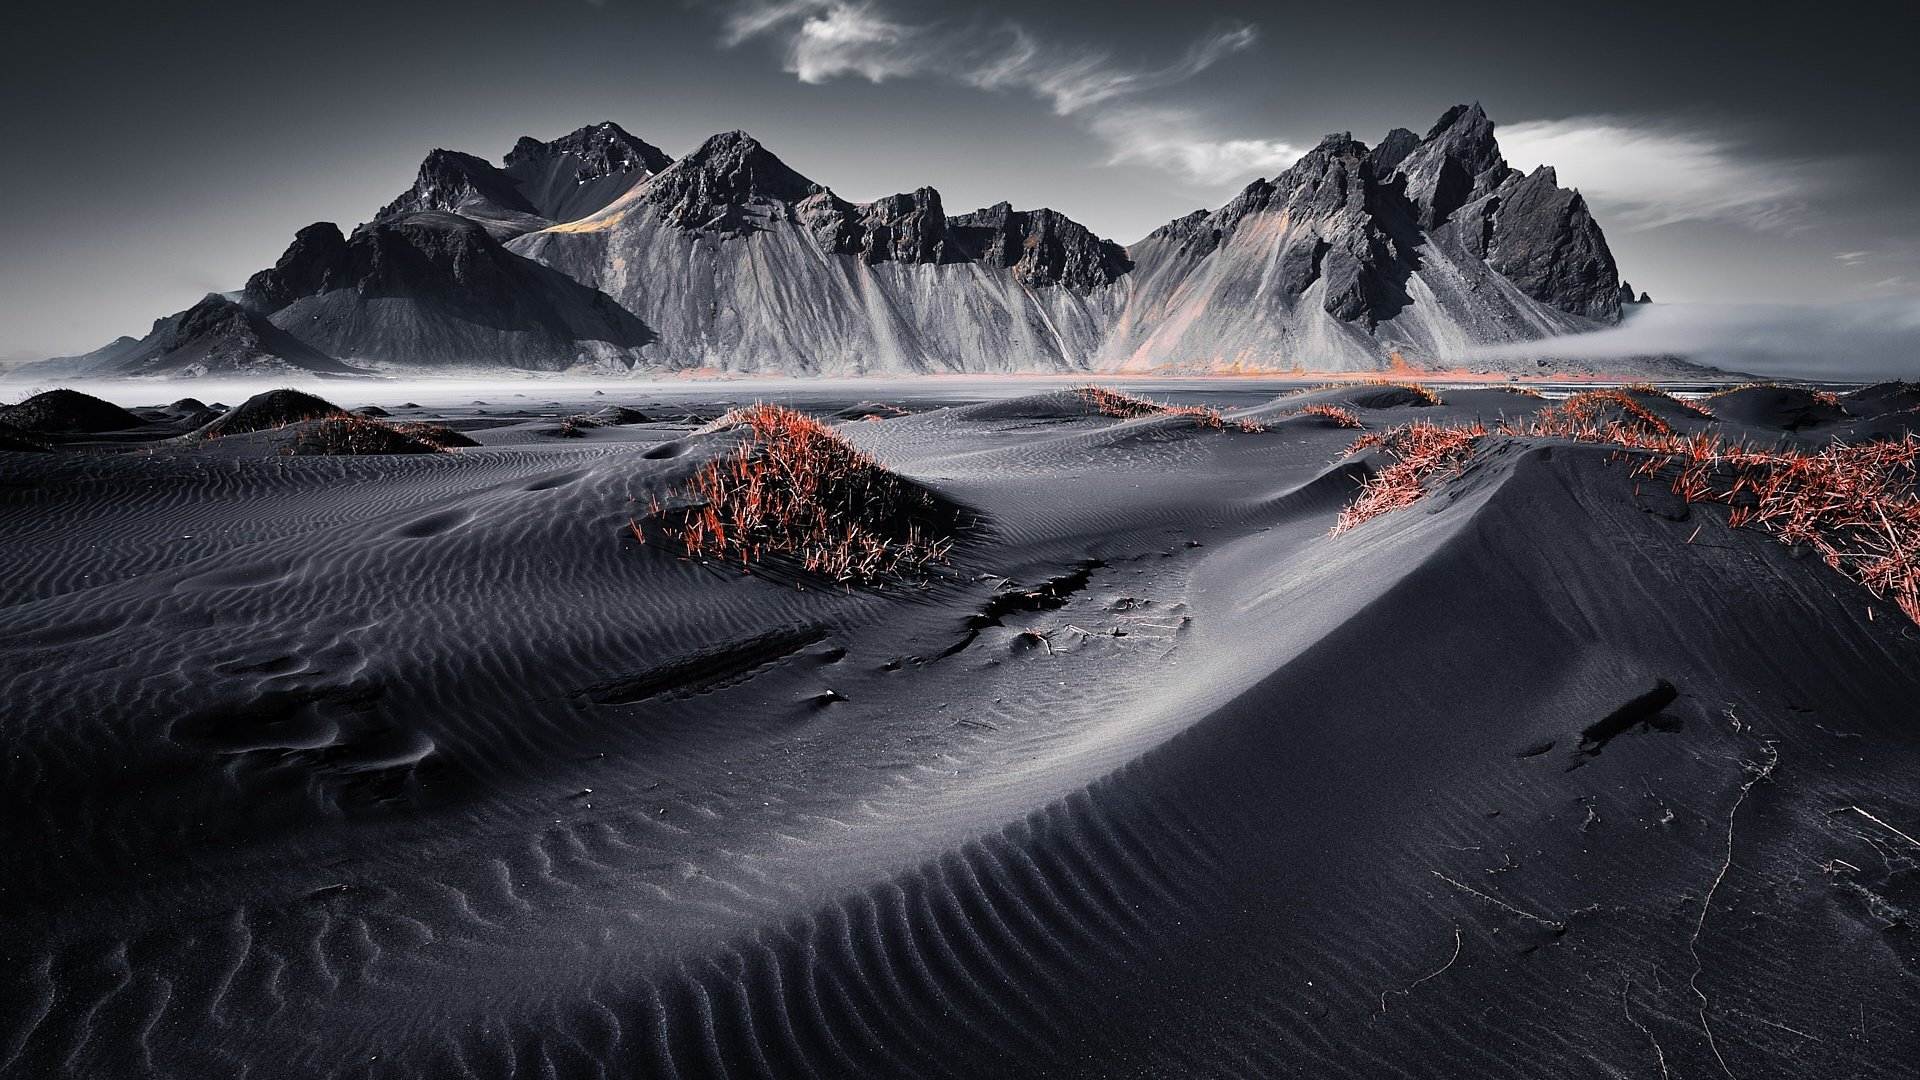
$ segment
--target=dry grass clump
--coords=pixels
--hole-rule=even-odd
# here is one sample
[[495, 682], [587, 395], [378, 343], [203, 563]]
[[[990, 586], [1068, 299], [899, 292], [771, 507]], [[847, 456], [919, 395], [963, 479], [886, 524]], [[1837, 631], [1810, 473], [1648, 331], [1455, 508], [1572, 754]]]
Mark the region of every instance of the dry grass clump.
[[1757, 449], [1706, 435], [1672, 439], [1634, 467], [1636, 475], [1670, 479], [1672, 490], [1690, 502], [1715, 502], [1729, 506], [1729, 527], [1758, 527], [1774, 534], [1782, 543], [1811, 547], [1832, 567], [1857, 580], [1876, 596], [1889, 597], [1916, 623], [1920, 621], [1920, 483], [1920, 439], [1909, 431], [1902, 438], [1877, 440], [1854, 445], [1836, 443], [1812, 453], [1788, 449]]
[[1216, 430], [1228, 429], [1245, 432], [1261, 432], [1265, 428], [1256, 421], [1227, 419], [1216, 409], [1203, 406], [1171, 405], [1089, 384], [1070, 388], [1070, 392], [1103, 415], [1124, 419], [1132, 419], [1156, 415], [1189, 417], [1201, 426]]
[[1286, 415], [1304, 415], [1320, 417], [1330, 421], [1336, 428], [1359, 429], [1365, 426], [1352, 411], [1328, 404], [1313, 404], [1291, 412]]
[[1365, 481], [1357, 498], [1343, 509], [1332, 532], [1337, 536], [1370, 519], [1417, 503], [1431, 485], [1460, 472], [1468, 462], [1479, 439], [1488, 433], [1482, 424], [1450, 426], [1419, 420], [1382, 432], [1364, 434], [1348, 448], [1348, 455], [1379, 447], [1395, 459], [1394, 463]]
[[464, 433], [444, 426], [420, 422], [382, 421], [394, 430], [408, 437], [443, 450], [451, 450], [456, 448], [477, 447], [481, 444]]
[[1809, 387], [1775, 381], [1758, 381], [1724, 388], [1708, 395], [1708, 401], [1739, 392], [1760, 389], [1787, 389], [1805, 392], [1821, 404], [1836, 408], [1840, 407], [1840, 399], [1838, 394]]
[[1517, 433], [1587, 442], [1607, 442], [1633, 446], [1674, 435], [1671, 425], [1628, 394], [1619, 390], [1593, 390], [1571, 396], [1560, 404], [1541, 410]]
[[[1754, 447], [1710, 433], [1683, 435], [1618, 391], [1591, 391], [1544, 412], [1523, 428], [1505, 428], [1506, 434], [1610, 444], [1646, 454], [1633, 467], [1634, 476], [1665, 479], [1687, 503], [1716, 503], [1728, 507], [1728, 527], [1761, 529], [1794, 546], [1804, 545], [1877, 596], [1889, 598], [1911, 619], [1920, 624], [1920, 437], [1913, 433], [1851, 445], [1836, 442], [1819, 451]], [[1416, 503], [1434, 484], [1464, 468], [1485, 428], [1478, 424], [1445, 427], [1420, 421], [1358, 439], [1348, 453], [1380, 446], [1397, 460], [1365, 483], [1359, 496], [1342, 512], [1334, 529], [1336, 535], [1376, 516]]]
[[455, 446], [477, 445], [465, 436], [447, 429], [425, 424], [390, 424], [377, 419], [340, 415], [307, 422], [299, 426], [293, 442], [284, 451], [292, 455], [346, 456], [449, 452]]
[[[649, 506], [660, 537], [692, 557], [736, 561], [748, 568], [767, 560], [789, 560], [805, 571], [844, 584], [876, 585], [888, 578], [924, 579], [935, 565], [945, 563], [954, 543], [955, 516], [926, 490], [889, 471], [820, 422], [793, 410], [768, 403], [732, 409], [708, 426], [712, 430], [743, 430], [746, 437], [734, 451], [702, 464], [685, 486]], [[634, 536], [647, 543], [647, 532], [634, 520]]]
[[1712, 413], [1697, 402], [1681, 398], [1653, 384], [1641, 382], [1621, 385], [1618, 389], [1625, 392], [1654, 396], [1664, 399], [1699, 417], [1708, 418], [1712, 417]]
[[1361, 377], [1355, 379], [1317, 384], [1294, 393], [1301, 394], [1332, 390], [1365, 389], [1397, 389], [1409, 393], [1425, 405], [1433, 406], [1443, 404], [1443, 397], [1422, 383], [1389, 379], [1382, 377]]

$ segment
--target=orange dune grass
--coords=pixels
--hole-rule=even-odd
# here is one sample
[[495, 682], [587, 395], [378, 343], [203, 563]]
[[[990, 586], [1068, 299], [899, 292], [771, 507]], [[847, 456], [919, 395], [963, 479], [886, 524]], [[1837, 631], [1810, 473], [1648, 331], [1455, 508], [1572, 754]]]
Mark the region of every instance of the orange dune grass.
[[1363, 376], [1354, 379], [1333, 381], [1308, 387], [1295, 393], [1308, 393], [1325, 390], [1335, 390], [1362, 387], [1391, 388], [1403, 390], [1414, 395], [1427, 405], [1441, 405], [1444, 399], [1429, 387], [1421, 383], [1374, 376]]
[[1704, 418], [1713, 416], [1711, 412], [1697, 402], [1681, 398], [1661, 388], [1648, 383], [1629, 383], [1619, 387], [1620, 391], [1636, 393], [1660, 397], [1673, 403], [1693, 414]]
[[1515, 433], [1588, 442], [1607, 442], [1635, 445], [1642, 441], [1672, 436], [1674, 432], [1670, 424], [1622, 390], [1602, 389], [1579, 393], [1554, 406], [1543, 409]]
[[1124, 419], [1132, 419], [1156, 415], [1174, 416], [1191, 418], [1202, 426], [1216, 430], [1232, 430], [1246, 432], [1261, 432], [1265, 428], [1256, 421], [1226, 419], [1217, 409], [1203, 406], [1172, 405], [1090, 384], [1071, 387], [1069, 391], [1103, 415]]
[[1817, 401], [1831, 407], [1840, 407], [1839, 394], [1777, 381], [1757, 381], [1723, 388], [1707, 396], [1710, 400], [1741, 391], [1766, 388], [1796, 389], [1805, 391]]
[[1783, 543], [1813, 549], [1832, 567], [1859, 582], [1875, 595], [1889, 598], [1916, 623], [1920, 623], [1920, 468], [1920, 438], [1909, 432], [1899, 439], [1883, 439], [1852, 445], [1834, 443], [1817, 452], [1755, 448], [1706, 435], [1672, 439], [1635, 465], [1635, 476], [1667, 478], [1673, 491], [1689, 502], [1715, 502], [1728, 506], [1728, 527], [1756, 527], [1772, 533]]
[[1338, 428], [1360, 429], [1365, 426], [1354, 413], [1349, 410], [1326, 404], [1312, 404], [1285, 415], [1305, 415], [1321, 417], [1330, 421]]
[[[844, 585], [877, 585], [889, 578], [924, 579], [935, 565], [945, 563], [955, 541], [944, 527], [952, 522], [930, 493], [886, 469], [820, 422], [782, 406], [759, 403], [724, 413], [707, 430], [741, 430], [746, 436], [735, 450], [702, 464], [684, 487], [650, 503], [649, 512], [659, 536], [691, 557], [735, 561], [748, 569], [770, 559], [790, 560], [806, 571]], [[632, 532], [643, 544], [649, 537], [638, 521], [631, 521]]]
[[[1663, 479], [1688, 503], [1715, 503], [1728, 507], [1728, 527], [1763, 529], [1787, 545], [1805, 546], [1878, 597], [1889, 598], [1913, 621], [1920, 624], [1920, 438], [1912, 434], [1851, 445], [1836, 442], [1817, 452], [1733, 443], [1714, 433], [1681, 434], [1620, 392], [1601, 390], [1574, 396], [1523, 426], [1502, 428], [1504, 435], [1521, 438], [1558, 438], [1612, 445], [1643, 454], [1633, 466], [1633, 476]], [[1442, 427], [1420, 421], [1361, 437], [1348, 453], [1380, 446], [1398, 460], [1364, 483], [1360, 494], [1342, 512], [1333, 531], [1335, 536], [1379, 515], [1414, 504], [1438, 482], [1463, 470], [1486, 429], [1479, 424]]]
[[1337, 536], [1372, 518], [1418, 503], [1432, 484], [1463, 471], [1479, 439], [1488, 433], [1483, 425], [1442, 426], [1421, 419], [1388, 430], [1360, 436], [1348, 449], [1348, 455], [1379, 447], [1395, 459], [1394, 463], [1363, 482], [1360, 494], [1342, 511], [1332, 532]]

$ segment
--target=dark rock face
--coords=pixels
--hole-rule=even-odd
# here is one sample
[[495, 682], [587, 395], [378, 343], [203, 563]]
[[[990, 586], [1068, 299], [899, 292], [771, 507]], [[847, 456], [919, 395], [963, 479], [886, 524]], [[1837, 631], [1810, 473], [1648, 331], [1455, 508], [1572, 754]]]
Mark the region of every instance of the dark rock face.
[[1422, 230], [1431, 230], [1447, 221], [1457, 209], [1492, 192], [1510, 173], [1494, 137], [1494, 126], [1478, 103], [1449, 108], [1418, 146], [1407, 152], [1395, 168], [1406, 179], [1404, 194], [1416, 209], [1416, 220]]
[[1083, 226], [1050, 209], [1014, 211], [1008, 203], [948, 219], [947, 229], [968, 258], [1010, 269], [1021, 283], [1036, 288], [1058, 285], [1083, 292], [1112, 282], [1133, 268], [1124, 248], [1099, 238]]
[[1567, 312], [1602, 321], [1618, 319], [1622, 292], [1612, 255], [1581, 194], [1559, 188], [1554, 170], [1544, 165], [1523, 178], [1510, 179], [1488, 203], [1496, 203], [1485, 261], [1528, 295]]
[[525, 215], [536, 218], [540, 216], [535, 207], [516, 190], [516, 185], [491, 163], [472, 155], [436, 148], [422, 163], [414, 186], [383, 208], [376, 216], [376, 220], [388, 220], [416, 213], [435, 211], [457, 213], [467, 210], [484, 212], [491, 216]]
[[1623, 280], [1620, 285], [1619, 290], [1620, 305], [1623, 311], [1630, 305], [1647, 304], [1652, 302], [1650, 296], [1644, 291], [1638, 293], [1637, 298], [1634, 290], [1630, 284]]
[[244, 295], [249, 307], [343, 355], [407, 364], [432, 364], [506, 355], [522, 366], [558, 371], [581, 357], [580, 342], [600, 342], [618, 349], [635, 349], [653, 340], [647, 326], [601, 293], [505, 249], [481, 225], [455, 214], [425, 212], [362, 226], [347, 240], [330, 224], [305, 229], [275, 267], [252, 278]]
[[243, 292], [248, 305], [264, 313], [279, 310], [300, 297], [350, 286], [352, 258], [346, 239], [335, 223], [319, 222], [301, 229], [272, 269], [260, 271], [250, 278]]
[[1614, 260], [1601, 230], [1579, 193], [1560, 189], [1553, 168], [1544, 166], [1527, 176], [1507, 166], [1494, 137], [1494, 126], [1478, 104], [1450, 108], [1417, 146], [1406, 150], [1407, 136], [1397, 128], [1372, 154], [1375, 164], [1397, 161], [1390, 171], [1374, 174], [1383, 187], [1397, 187], [1415, 229], [1456, 243], [1513, 283], [1527, 296], [1560, 311], [1604, 322], [1617, 322], [1623, 297]]
[[635, 137], [611, 122], [602, 122], [546, 143], [524, 136], [504, 158], [502, 173], [543, 219], [555, 223], [578, 220], [606, 208], [672, 164], [672, 159], [658, 148]]
[[362, 372], [277, 327], [260, 314], [219, 294], [210, 294], [193, 307], [156, 321], [148, 336], [137, 340], [124, 339], [72, 361], [76, 374], [91, 377], [227, 374], [275, 371], [350, 374]]
[[515, 175], [515, 170], [529, 170], [541, 167], [556, 158], [571, 157], [578, 163], [571, 177], [577, 184], [607, 176], [634, 172], [659, 173], [672, 164], [672, 159], [657, 147], [635, 137], [610, 121], [583, 128], [546, 143], [524, 135], [502, 159], [508, 175]]
[[938, 191], [924, 187], [913, 192], [889, 196], [863, 206], [846, 203], [822, 191], [801, 204], [801, 216], [812, 223], [824, 249], [836, 254], [855, 255], [870, 266], [889, 261], [907, 263], [944, 263], [965, 258], [958, 248], [949, 245], [949, 227]]
[[547, 142], [523, 136], [504, 158], [504, 169], [473, 155], [437, 149], [424, 160], [413, 188], [382, 209], [375, 220], [392, 220], [422, 212], [456, 213], [483, 223], [500, 239], [596, 213], [672, 163], [669, 156], [608, 121]]
[[1374, 176], [1385, 177], [1393, 173], [1410, 154], [1421, 145], [1421, 139], [1411, 131], [1404, 128], [1394, 128], [1367, 154]]
[[796, 172], [749, 135], [736, 131], [711, 137], [697, 149], [649, 181], [641, 198], [659, 208], [666, 222], [689, 230], [717, 232], [726, 235], [742, 235], [754, 227], [747, 211], [750, 206], [775, 206], [777, 212], [824, 190]]

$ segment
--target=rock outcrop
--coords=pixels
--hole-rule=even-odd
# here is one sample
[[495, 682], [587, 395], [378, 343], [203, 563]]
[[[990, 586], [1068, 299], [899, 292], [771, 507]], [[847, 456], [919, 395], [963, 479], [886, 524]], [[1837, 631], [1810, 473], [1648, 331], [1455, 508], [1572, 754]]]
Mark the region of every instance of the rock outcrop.
[[333, 224], [321, 223], [302, 230], [274, 268], [254, 275], [242, 296], [249, 309], [332, 354], [396, 367], [459, 366], [560, 370], [592, 362], [624, 371], [654, 339], [646, 324], [606, 296], [554, 270], [509, 252], [481, 224], [454, 213], [427, 211], [369, 223], [345, 238]]
[[591, 215], [672, 165], [667, 154], [608, 121], [547, 142], [523, 136], [498, 166], [468, 154], [436, 148], [423, 162], [413, 187], [382, 209], [375, 221], [396, 220], [416, 213], [437, 211], [461, 215], [484, 225], [498, 240]]

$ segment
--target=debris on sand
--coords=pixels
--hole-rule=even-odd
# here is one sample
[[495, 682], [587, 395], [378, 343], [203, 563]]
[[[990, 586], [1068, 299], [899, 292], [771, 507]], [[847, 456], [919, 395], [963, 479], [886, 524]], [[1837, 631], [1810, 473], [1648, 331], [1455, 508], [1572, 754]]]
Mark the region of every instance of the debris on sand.
[[[877, 585], [890, 578], [920, 581], [946, 560], [954, 544], [959, 515], [926, 489], [888, 470], [820, 422], [790, 409], [768, 403], [732, 409], [708, 426], [709, 432], [738, 431], [746, 436], [735, 450], [702, 464], [684, 487], [649, 505], [656, 535], [693, 557], [735, 561], [748, 568], [769, 560], [790, 561], [806, 572], [843, 584]], [[645, 543], [648, 533], [635, 520], [631, 531]]]

